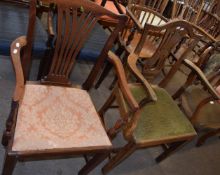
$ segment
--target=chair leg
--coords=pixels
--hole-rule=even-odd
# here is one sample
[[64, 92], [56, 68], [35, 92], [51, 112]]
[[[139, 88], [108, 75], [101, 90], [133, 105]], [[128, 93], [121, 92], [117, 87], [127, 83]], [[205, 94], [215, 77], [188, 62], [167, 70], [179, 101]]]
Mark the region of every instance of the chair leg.
[[8, 118], [6, 122], [6, 128], [2, 137], [2, 145], [6, 147], [7, 146], [9, 141], [11, 137], [11, 131], [13, 123], [14, 123], [14, 119], [17, 114], [18, 107], [18, 103], [13, 101], [12, 100], [11, 107], [11, 111]]
[[211, 131], [205, 134], [198, 139], [196, 146], [198, 147], [204, 144], [206, 140], [210, 137], [214, 136], [220, 133], [220, 129], [216, 129], [218, 130]]
[[100, 77], [95, 86], [96, 89], [98, 89], [101, 84], [106, 77], [107, 77], [113, 66], [111, 63], [107, 62], [105, 67]]
[[123, 147], [114, 157], [110, 159], [108, 163], [102, 168], [102, 172], [103, 174], [107, 174], [109, 172], [114, 168], [120, 163], [132, 154], [136, 149], [136, 147], [134, 143], [129, 143]]
[[86, 175], [95, 168], [108, 157], [109, 153], [99, 153], [101, 154], [96, 154], [92, 159], [88, 161], [84, 167], [79, 171], [78, 175]]
[[186, 141], [180, 141], [182, 142], [178, 142], [171, 144], [169, 148], [168, 148], [161, 154], [156, 158], [156, 162], [159, 163], [165, 159], [174, 152], [178, 150], [176, 149], [178, 149], [182, 146], [188, 142]]
[[13, 155], [11, 155], [6, 152], [5, 157], [4, 163], [2, 171], [2, 175], [12, 175], [14, 169], [17, 161], [16, 157]]
[[115, 92], [113, 91], [110, 96], [105, 103], [101, 108], [98, 113], [99, 113], [99, 114], [103, 121], [104, 121], [104, 117], [103, 117], [105, 113], [109, 108], [111, 106], [115, 99]]

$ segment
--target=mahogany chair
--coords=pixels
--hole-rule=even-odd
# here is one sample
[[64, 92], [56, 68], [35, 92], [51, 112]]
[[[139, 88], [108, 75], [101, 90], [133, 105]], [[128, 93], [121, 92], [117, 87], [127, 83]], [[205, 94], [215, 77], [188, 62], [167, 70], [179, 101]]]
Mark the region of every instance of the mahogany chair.
[[[137, 46], [142, 34], [146, 27], [145, 24], [149, 24], [153, 25], [158, 26], [165, 24], [169, 21], [159, 13], [146, 7], [139, 5], [133, 4], [131, 4], [127, 6], [126, 11], [127, 9], [127, 14], [129, 17], [127, 24], [123, 31], [119, 36], [117, 44], [118, 44], [118, 48], [115, 52], [117, 56], [121, 57], [126, 63], [126, 59], [128, 55], [134, 51]], [[157, 48], [160, 38], [163, 34], [152, 31], [147, 34], [147, 38], [142, 50], [141, 51], [139, 55], [142, 58], [150, 58], [157, 49]], [[95, 87], [98, 88], [101, 84], [112, 68], [112, 64], [111, 64], [107, 62], [102, 74], [101, 74], [100, 78], [97, 82]], [[114, 81], [111, 86], [112, 88], [113, 86], [115, 81]]]
[[[64, 158], [72, 156], [78, 156], [100, 152], [108, 152], [111, 147], [111, 143], [108, 137], [87, 91], [81, 89], [77, 86], [72, 85], [69, 79], [77, 55], [97, 22], [103, 15], [112, 17], [114, 19], [118, 19], [118, 24], [106, 43], [102, 43], [106, 46], [101, 53], [96, 65], [90, 74], [84, 86], [89, 89], [90, 85], [95, 77], [94, 76], [102, 65], [107, 54], [118, 34], [122, 29], [127, 19], [124, 15], [117, 15], [92, 2], [85, 0], [78, 1], [66, 0], [44, 0], [47, 2], [55, 4], [58, 16], [57, 31], [57, 36], [54, 40], [55, 44], [54, 52], [49, 69], [48, 74], [38, 82], [25, 81], [20, 55], [24, 50], [28, 43], [26, 36], [22, 36], [16, 39], [11, 45], [11, 55], [16, 77], [16, 85], [12, 101], [11, 112], [6, 123], [6, 129], [2, 139], [2, 143], [5, 147], [5, 158], [2, 173], [2, 175], [11, 175], [15, 166], [17, 161], [23, 161], [45, 159]], [[30, 2], [32, 13], [36, 13], [36, 0]]]
[[[109, 52], [109, 59], [116, 69], [118, 77], [117, 85], [114, 88], [110, 97], [99, 111], [100, 116], [102, 116], [104, 122], [104, 115], [108, 109], [116, 105], [117, 105], [120, 113], [120, 117], [116, 122], [114, 126], [108, 129], [109, 138], [114, 139], [118, 133], [122, 133], [126, 143], [125, 145], [119, 148], [115, 148], [111, 155], [109, 156], [109, 160], [107, 163], [102, 169], [103, 174], [107, 174], [111, 170], [132, 154], [135, 150], [156, 146], [163, 145], [164, 151], [155, 161], [159, 162], [175, 151], [182, 145], [193, 138], [196, 134], [195, 130], [190, 122], [180, 109], [169, 93], [162, 87], [155, 85], [151, 85], [143, 76], [139, 70], [137, 64], [139, 50], [134, 51], [136, 52], [130, 54], [128, 58], [128, 65], [130, 72], [136, 79], [130, 79], [128, 83], [120, 58], [116, 56], [113, 52]], [[168, 28], [176, 26], [177, 29], [182, 24], [178, 22], [170, 25]], [[197, 74], [203, 78], [199, 71]], [[84, 172], [83, 168], [80, 173]], [[173, 29], [169, 32], [173, 33]], [[86, 164], [84, 168], [88, 167]], [[181, 29], [180, 33], [183, 32]], [[177, 34], [178, 31], [174, 32]], [[194, 67], [192, 69], [194, 72]], [[97, 155], [97, 157], [101, 155]]]
[[[220, 132], [220, 106], [219, 102], [220, 102], [218, 98], [216, 98], [215, 94], [213, 95], [212, 91], [208, 91], [208, 89], [202, 87], [200, 82], [197, 81], [197, 83], [190, 86], [186, 86], [184, 92], [181, 97], [181, 105], [189, 118], [197, 130], [203, 134], [198, 140], [196, 146], [200, 146], [209, 138], [213, 136], [219, 136]], [[219, 80], [220, 72], [219, 70], [220, 66], [220, 59], [219, 54], [216, 54], [211, 57], [209, 61], [206, 65], [203, 71], [211, 84], [213, 89], [220, 95], [220, 78]]]
[[184, 0], [182, 1], [174, 0], [172, 12], [172, 17], [170, 18], [175, 19], [173, 18], [183, 19], [196, 24], [200, 16], [202, 10], [204, 6], [204, 0]]
[[[145, 39], [143, 36], [138, 47], [128, 58], [128, 68], [135, 79], [130, 79], [130, 83], [127, 82], [123, 68], [119, 58], [111, 52], [109, 54], [110, 61], [115, 65], [117, 74], [119, 75], [117, 84], [114, 89], [111, 95], [103, 107], [99, 110], [99, 114], [103, 117], [106, 111], [117, 104], [119, 108], [120, 117], [112, 128], [108, 130], [109, 138], [114, 139], [118, 133], [122, 132], [124, 137], [127, 142], [122, 148], [116, 148], [106, 165], [102, 168], [103, 174], [107, 173], [118, 165], [136, 150], [154, 146], [163, 145], [164, 151], [155, 161], [160, 162], [183, 144], [192, 139], [196, 134], [193, 126], [178, 106], [172, 95], [165, 89], [167, 84], [176, 73], [174, 70], [180, 67], [180, 65], [185, 65], [189, 70], [191, 72], [187, 80], [187, 83], [193, 83], [192, 79], [194, 76], [202, 82], [201, 84], [212, 94], [214, 99], [220, 99], [219, 95], [207, 80], [199, 67], [187, 59], [180, 59], [173, 65], [165, 78], [162, 78], [160, 82], [156, 85], [150, 84], [143, 75], [138, 61], [139, 57], [138, 54]], [[145, 29], [156, 31], [159, 28], [167, 29], [163, 37], [169, 37], [169, 44], [160, 44], [161, 51], [156, 55], [161, 59], [156, 62], [161, 65], [166, 57], [164, 51], [168, 51], [178, 43], [187, 34], [195, 39], [202, 36], [195, 34], [186, 21], [175, 21], [161, 27], [149, 26]], [[187, 51], [180, 53], [182, 58], [190, 51], [191, 47]]]
[[[202, 69], [207, 62], [214, 51], [214, 46], [217, 41], [213, 37], [209, 35], [203, 30], [199, 27], [193, 24], [186, 21], [180, 20], [171, 21], [164, 25], [160, 26], [156, 26], [147, 24], [140, 40], [135, 50], [136, 53], [141, 61], [139, 61], [139, 65], [142, 73], [148, 81], [154, 82], [155, 78], [158, 82], [158, 76], [161, 77], [161, 71], [165, 77], [164, 77], [159, 84], [160, 86], [165, 87], [168, 83], [175, 73], [181, 69], [180, 64], [183, 60], [187, 59], [193, 61], [196, 65]], [[157, 42], [158, 45], [156, 50], [152, 56], [147, 58], [140, 57], [140, 53], [147, 39], [149, 33], [150, 33], [153, 31], [160, 36]], [[204, 40], [209, 44], [201, 45]]]

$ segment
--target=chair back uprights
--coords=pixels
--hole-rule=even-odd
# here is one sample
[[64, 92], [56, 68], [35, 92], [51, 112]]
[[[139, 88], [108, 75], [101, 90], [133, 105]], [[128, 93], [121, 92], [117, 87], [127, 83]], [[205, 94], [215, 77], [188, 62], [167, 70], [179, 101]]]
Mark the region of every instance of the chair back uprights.
[[170, 0], [147, 0], [147, 1], [145, 0], [145, 6], [161, 14], [163, 14], [164, 11], [169, 1]]
[[202, 10], [204, 6], [204, 0], [184, 0], [182, 1], [174, 0], [172, 14], [172, 19], [174, 18], [183, 19], [192, 23], [197, 23], [199, 17]]

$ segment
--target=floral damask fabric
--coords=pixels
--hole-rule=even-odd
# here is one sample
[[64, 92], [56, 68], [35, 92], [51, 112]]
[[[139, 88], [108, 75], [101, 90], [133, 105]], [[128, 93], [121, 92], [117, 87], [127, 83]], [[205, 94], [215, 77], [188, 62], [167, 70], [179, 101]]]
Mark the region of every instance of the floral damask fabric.
[[19, 109], [16, 126], [13, 147], [13, 151], [22, 151], [63, 148], [71, 148], [97, 146], [111, 146], [111, 144], [89, 95], [86, 91], [74, 88], [53, 86], [27, 84], [25, 88], [25, 93]]

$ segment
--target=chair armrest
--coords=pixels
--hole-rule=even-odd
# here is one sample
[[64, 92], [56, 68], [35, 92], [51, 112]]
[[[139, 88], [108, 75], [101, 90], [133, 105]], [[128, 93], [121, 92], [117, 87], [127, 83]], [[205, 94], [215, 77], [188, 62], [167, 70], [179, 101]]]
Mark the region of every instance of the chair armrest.
[[157, 101], [157, 97], [154, 91], [151, 86], [141, 73], [138, 69], [136, 64], [138, 59], [138, 55], [134, 54], [130, 54], [130, 56], [128, 58], [128, 65], [130, 69], [135, 76], [141, 83], [144, 87], [147, 92], [148, 96], [150, 97], [147, 99], [154, 102]]
[[[143, 30], [144, 29], [144, 25], [142, 25], [138, 18], [134, 15], [131, 9], [134, 8], [141, 12], [149, 13], [149, 15], [147, 19], [145, 20], [147, 21], [142, 21], [148, 24], [154, 25], [153, 24], [153, 22], [155, 18], [156, 17], [160, 19], [160, 21], [157, 25], [160, 25], [161, 20], [162, 21], [168, 22], [168, 19], [163, 16], [159, 13], [153, 10], [143, 6], [135, 4], [130, 4], [126, 7], [126, 11], [129, 16], [133, 21], [139, 30]], [[149, 17], [152, 15], [153, 15], [153, 17]]]
[[114, 65], [117, 74], [118, 80], [118, 82], [121, 89], [121, 91], [123, 95], [126, 99], [128, 103], [134, 112], [138, 110], [139, 108], [139, 106], [137, 102], [133, 96], [128, 85], [128, 83], [125, 74], [123, 66], [119, 58], [111, 51], [109, 51], [108, 56], [109, 61]]
[[141, 24], [139, 21], [134, 15], [131, 11], [132, 10], [130, 10], [133, 5], [128, 5], [126, 8], [126, 12], [128, 15], [133, 21], [139, 30], [143, 30], [144, 26], [143, 28]]
[[16, 85], [13, 97], [14, 102], [15, 101], [19, 101], [21, 98], [23, 94], [24, 84], [24, 76], [21, 62], [20, 55], [21, 48], [25, 46], [27, 43], [27, 41], [26, 36], [22, 36], [13, 41], [10, 48], [11, 56], [12, 61], [16, 76]]
[[219, 100], [220, 98], [220, 97], [213, 87], [209, 82], [203, 73], [198, 66], [197, 67], [194, 63], [187, 59], [185, 59], [183, 63], [184, 63], [184, 65], [191, 69], [194, 73], [195, 72], [198, 77], [202, 82], [202, 83], [207, 89], [214, 98], [214, 99]]

